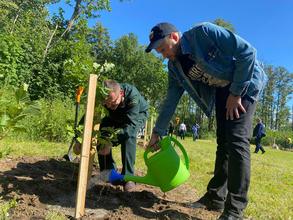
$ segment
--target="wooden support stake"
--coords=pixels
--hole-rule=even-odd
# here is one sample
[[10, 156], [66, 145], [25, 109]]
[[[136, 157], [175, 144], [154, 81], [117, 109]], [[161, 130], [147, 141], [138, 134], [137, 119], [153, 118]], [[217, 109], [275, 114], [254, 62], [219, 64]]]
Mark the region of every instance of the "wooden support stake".
[[[90, 181], [92, 174], [92, 173], [94, 162], [96, 150], [96, 147], [92, 147], [92, 150], [90, 152], [90, 156], [88, 170], [88, 182]], [[95, 132], [96, 131], [99, 130], [100, 126], [100, 124], [96, 124], [94, 127]], [[93, 142], [97, 142], [96, 136], [94, 139], [93, 137]], [[100, 115], [96, 116], [100, 118], [102, 116]]]
[[96, 89], [97, 75], [90, 74], [89, 78], [88, 91], [87, 99], [85, 116], [84, 123], [83, 140], [82, 144], [80, 164], [79, 168], [78, 181], [76, 197], [75, 219], [82, 217], [84, 215], [85, 201], [87, 182], [89, 159], [90, 150], [92, 138], [92, 132], [94, 112]]
[[153, 127], [153, 116], [151, 116], [151, 123], [150, 136], [152, 135]]
[[145, 130], [144, 135], [144, 139], [143, 146], [146, 146], [147, 130], [147, 121], [146, 119]]

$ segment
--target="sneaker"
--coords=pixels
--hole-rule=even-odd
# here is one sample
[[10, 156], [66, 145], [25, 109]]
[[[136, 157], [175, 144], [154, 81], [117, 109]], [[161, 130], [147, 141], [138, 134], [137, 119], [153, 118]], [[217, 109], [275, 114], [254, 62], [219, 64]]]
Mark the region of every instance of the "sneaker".
[[202, 198], [195, 202], [191, 203], [187, 203], [186, 206], [186, 207], [193, 208], [204, 208], [204, 207], [208, 210], [210, 211], [223, 212], [224, 208], [224, 205], [220, 205], [210, 201], [206, 201], [208, 200], [203, 196]]
[[263, 154], [267, 151], [263, 151], [262, 154]]

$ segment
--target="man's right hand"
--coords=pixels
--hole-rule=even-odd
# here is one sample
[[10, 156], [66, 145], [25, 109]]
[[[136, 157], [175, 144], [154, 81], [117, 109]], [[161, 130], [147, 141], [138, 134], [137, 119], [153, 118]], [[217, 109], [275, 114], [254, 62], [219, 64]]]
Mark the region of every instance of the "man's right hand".
[[81, 148], [82, 146], [80, 142], [76, 141], [75, 145], [73, 147], [73, 152], [77, 155], [79, 155], [81, 152]]
[[159, 142], [159, 136], [155, 134], [152, 134], [150, 141], [147, 147], [146, 148], [147, 151], [150, 147], [152, 147], [153, 145], [152, 152], [154, 152], [160, 149], [160, 147], [157, 143]]

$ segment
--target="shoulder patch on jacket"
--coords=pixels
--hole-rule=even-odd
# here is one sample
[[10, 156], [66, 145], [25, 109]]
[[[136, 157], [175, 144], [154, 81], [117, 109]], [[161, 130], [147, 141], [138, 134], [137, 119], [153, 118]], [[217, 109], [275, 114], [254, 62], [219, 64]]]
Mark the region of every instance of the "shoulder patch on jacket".
[[129, 106], [134, 106], [138, 104], [138, 101], [136, 99], [132, 99], [129, 104]]

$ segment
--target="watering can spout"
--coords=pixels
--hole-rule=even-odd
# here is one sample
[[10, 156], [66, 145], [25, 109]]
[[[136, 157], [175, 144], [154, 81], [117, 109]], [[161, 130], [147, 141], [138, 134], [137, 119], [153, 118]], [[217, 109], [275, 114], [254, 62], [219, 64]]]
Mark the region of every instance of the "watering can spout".
[[134, 176], [124, 175], [119, 174], [113, 169], [112, 169], [109, 175], [109, 182], [111, 183], [117, 180], [133, 181], [134, 182], [146, 184], [148, 185], [159, 186], [155, 180], [151, 175], [147, 174], [143, 177]]
[[121, 175], [117, 173], [113, 168], [110, 172], [109, 177], [109, 182], [112, 183], [117, 180], [123, 180], [124, 179], [124, 175]]

